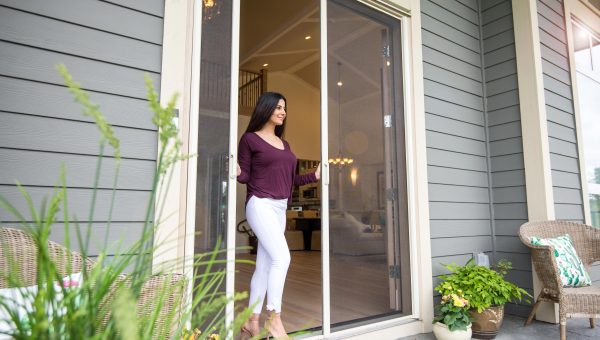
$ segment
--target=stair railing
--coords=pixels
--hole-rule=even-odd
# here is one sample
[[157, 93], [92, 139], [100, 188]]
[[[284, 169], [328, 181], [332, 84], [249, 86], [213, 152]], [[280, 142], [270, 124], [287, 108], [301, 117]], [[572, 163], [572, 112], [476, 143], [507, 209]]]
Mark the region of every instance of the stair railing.
[[240, 69], [239, 76], [239, 104], [241, 108], [253, 108], [261, 94], [267, 90], [267, 70], [261, 70], [260, 72], [256, 72]]

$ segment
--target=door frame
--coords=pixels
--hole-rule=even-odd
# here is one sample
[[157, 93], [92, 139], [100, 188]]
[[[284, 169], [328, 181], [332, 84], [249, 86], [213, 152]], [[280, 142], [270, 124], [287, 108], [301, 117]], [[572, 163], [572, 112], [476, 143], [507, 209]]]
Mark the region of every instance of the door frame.
[[329, 147], [328, 100], [328, 95], [327, 40], [327, 0], [319, 0], [320, 40], [320, 101], [321, 151], [322, 179], [320, 183], [321, 187], [321, 242], [322, 304], [322, 334], [324, 338], [328, 338], [331, 334], [330, 281], [330, 268], [329, 253], [330, 249], [329, 220], [329, 199], [330, 167], [328, 162], [329, 158], [328, 151]]
[[[397, 17], [401, 12], [401, 38], [402, 58], [406, 161], [410, 247], [412, 311], [411, 315], [381, 321], [333, 332], [330, 327], [329, 262], [329, 213], [324, 204], [322, 211], [323, 228], [322, 232], [323, 312], [323, 332], [313, 333], [313, 339], [348, 337], [368, 333], [381, 337], [402, 334], [410, 335], [430, 331], [433, 314], [433, 296], [428, 193], [425, 133], [424, 95], [421, 42], [421, 27], [420, 14], [420, 4], [419, 0], [354, 0], [382, 11], [382, 7], [373, 7], [382, 4], [398, 9], [396, 13], [384, 13]], [[182, 134], [190, 134], [184, 140], [185, 149], [192, 153], [198, 146], [197, 130], [198, 118], [193, 109], [199, 102], [200, 38], [202, 19], [202, 0], [187, 0], [189, 8], [194, 8], [191, 15], [187, 12], [188, 23], [185, 36], [192, 37], [185, 44], [180, 42], [176, 49], [188, 57], [189, 63], [183, 74], [180, 69], [174, 70], [164, 57], [161, 80], [176, 73], [186, 80], [183, 96], [189, 96], [182, 107], [180, 121]], [[183, 198], [179, 208], [186, 211], [180, 215], [179, 231], [185, 230], [185, 239], [178, 243], [177, 252], [189, 259], [193, 254], [195, 209], [193, 205], [197, 176], [193, 162], [189, 162], [180, 173], [181, 178], [173, 178], [182, 182], [175, 189]], [[227, 270], [226, 291], [229, 297], [233, 295], [235, 274], [235, 215], [236, 177], [231, 175], [228, 179], [229, 185]], [[323, 165], [322, 192], [324, 201], [328, 203], [328, 191], [329, 177], [327, 134], [327, 98], [327, 86], [321, 86], [321, 160]], [[231, 75], [237, 74], [239, 66], [239, 46], [240, 0], [233, 0]], [[231, 101], [229, 158], [235, 160], [237, 156], [237, 96], [233, 95]], [[320, 16], [322, 26], [321, 35], [321, 60], [327, 60], [326, 22], [327, 0], [320, 0], [321, 9]], [[233, 302], [226, 309], [228, 326], [233, 322]], [[238, 77], [231, 77], [231, 93], [237, 93]], [[168, 10], [171, 5], [167, 1], [165, 12], [165, 33], [169, 28], [166, 20], [170, 14]], [[327, 82], [327, 66], [321, 68], [322, 84]], [[170, 39], [180, 41], [179, 37], [165, 34], [165, 47]], [[184, 272], [189, 272], [189, 260], [184, 266]], [[161, 82], [161, 94], [165, 93], [165, 83]], [[235, 173], [231, 168], [236, 163], [230, 162], [230, 173]], [[177, 25], [181, 32], [181, 20]]]

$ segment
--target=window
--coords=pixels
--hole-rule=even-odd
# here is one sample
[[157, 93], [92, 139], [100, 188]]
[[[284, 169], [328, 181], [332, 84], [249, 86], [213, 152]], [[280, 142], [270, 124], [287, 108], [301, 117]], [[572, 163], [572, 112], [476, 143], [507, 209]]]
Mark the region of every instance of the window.
[[576, 76], [579, 107], [585, 164], [585, 173], [583, 178], [587, 183], [592, 225], [600, 228], [600, 132], [600, 95], [600, 50], [600, 36], [577, 21], [572, 21], [573, 29], [574, 57], [576, 68]]

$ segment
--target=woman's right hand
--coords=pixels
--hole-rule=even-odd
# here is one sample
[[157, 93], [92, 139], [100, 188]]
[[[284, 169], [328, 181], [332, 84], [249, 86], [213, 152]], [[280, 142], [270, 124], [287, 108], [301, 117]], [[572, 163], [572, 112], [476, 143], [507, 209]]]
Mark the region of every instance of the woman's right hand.
[[238, 162], [237, 165], [237, 176], [240, 176], [241, 172], [241, 169]]

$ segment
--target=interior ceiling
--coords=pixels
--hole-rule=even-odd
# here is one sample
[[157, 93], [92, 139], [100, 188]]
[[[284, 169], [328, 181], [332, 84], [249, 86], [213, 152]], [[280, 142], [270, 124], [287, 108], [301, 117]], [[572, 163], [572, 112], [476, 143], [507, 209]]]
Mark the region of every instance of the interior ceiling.
[[[270, 0], [243, 0], [241, 4], [240, 51], [240, 69], [255, 71], [265, 68], [270, 72], [284, 72], [298, 77], [317, 89], [320, 87], [320, 75], [319, 2], [315, 0], [296, 0], [292, 1]], [[343, 64], [344, 72], [349, 77], [351, 70], [362, 69], [361, 62], [372, 58], [372, 50], [363, 47], [374, 45], [378, 49], [377, 42], [380, 35], [377, 25], [366, 19], [355, 15], [349, 15], [347, 11], [337, 6], [329, 6], [329, 44], [328, 48], [331, 76], [337, 76], [337, 60]], [[356, 92], [349, 89], [345, 81], [344, 87], [347, 94], [365, 91], [364, 85], [379, 85], [379, 79], [369, 79], [368, 74], [379, 76], [379, 72], [362, 74], [353, 74], [363, 79], [356, 82]], [[344, 58], [340, 55], [351, 56]], [[337, 91], [335, 87], [330, 90]], [[310, 39], [304, 38], [310, 35]], [[262, 66], [267, 63], [267, 67]]]
[[[296, 0], [292, 1], [270, 0], [246, 0], [241, 2], [240, 43], [240, 65], [243, 70], [257, 71], [264, 68], [272, 72], [281, 71], [296, 75], [313, 86], [318, 88], [319, 52], [319, 40], [318, 1], [314, 0]], [[312, 74], [317, 69], [317, 78]], [[268, 63], [267, 68], [262, 65]], [[305, 39], [308, 35], [311, 39]]]

